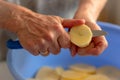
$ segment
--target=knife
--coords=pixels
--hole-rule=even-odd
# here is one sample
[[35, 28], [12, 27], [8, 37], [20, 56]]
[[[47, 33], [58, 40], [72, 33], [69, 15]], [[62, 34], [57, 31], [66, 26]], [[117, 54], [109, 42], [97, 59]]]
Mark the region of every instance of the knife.
[[[23, 48], [20, 43], [19, 40], [15, 41], [14, 41], [10, 39], [10, 40], [7, 41], [7, 47], [10, 49], [22, 49]], [[107, 35], [107, 32], [106, 32], [102, 30], [92, 30], [93, 37], [102, 36]]]
[[102, 30], [91, 30], [93, 35], [93, 37], [102, 36], [108, 35], [106, 34], [108, 33]]

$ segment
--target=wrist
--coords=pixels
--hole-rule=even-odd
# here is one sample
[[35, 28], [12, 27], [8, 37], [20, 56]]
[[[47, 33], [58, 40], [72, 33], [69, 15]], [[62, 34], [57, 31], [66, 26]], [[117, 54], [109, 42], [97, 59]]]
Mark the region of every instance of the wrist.
[[76, 14], [78, 16], [82, 15], [82, 18], [84, 16], [86, 20], [86, 17], [89, 19], [87, 20], [91, 19], [89, 20], [93, 19], [91, 20], [96, 21], [101, 11], [104, 7], [104, 6], [107, 1], [108, 0], [81, 0], [79, 5], [79, 9], [78, 7]]
[[83, 19], [87, 22], [90, 22], [88, 21], [95, 23], [96, 21], [96, 17], [95, 19], [93, 15], [92, 17], [92, 14], [88, 11], [83, 11], [85, 12], [81, 11], [82, 12], [78, 11], [80, 12], [76, 12], [74, 16], [74, 19]]
[[97, 27], [96, 18], [95, 20], [93, 16], [90, 16], [92, 15], [86, 12], [85, 13], [81, 12], [83, 13], [77, 14], [79, 13], [75, 14], [74, 19], [84, 19], [85, 20], [85, 24], [89, 26], [92, 30], [101, 30], [101, 29], [98, 25]]

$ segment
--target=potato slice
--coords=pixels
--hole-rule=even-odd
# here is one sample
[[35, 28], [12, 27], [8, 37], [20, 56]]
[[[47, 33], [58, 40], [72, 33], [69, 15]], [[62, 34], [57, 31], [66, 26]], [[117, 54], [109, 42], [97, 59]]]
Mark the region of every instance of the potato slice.
[[100, 74], [95, 74], [97, 75], [92, 75], [88, 77], [85, 79], [83, 80], [111, 80], [111, 79], [104, 75]]
[[110, 66], [103, 66], [105, 67], [101, 67], [97, 69], [97, 73], [99, 74], [103, 74], [109, 77], [113, 80], [119, 80], [120, 78], [120, 70], [114, 67]]
[[70, 66], [70, 69], [81, 72], [93, 74], [94, 73], [96, 73], [96, 68], [93, 66], [86, 64], [77, 64]]
[[37, 79], [44, 80], [59, 80], [59, 76], [60, 77], [55, 70], [49, 67], [44, 67], [40, 69], [37, 74], [35, 78]]
[[92, 37], [92, 32], [90, 28], [86, 25], [80, 25], [82, 26], [78, 26], [72, 27], [69, 33], [70, 34], [71, 42], [79, 47], [84, 47], [88, 46], [91, 41]]
[[57, 74], [61, 76], [63, 71], [65, 70], [61, 67], [56, 67], [55, 70], [57, 73]]
[[63, 72], [61, 76], [61, 80], [82, 80], [88, 76], [88, 74], [76, 72], [77, 71], [67, 70]]
[[30, 78], [28, 79], [26, 80], [38, 80], [40, 79]]

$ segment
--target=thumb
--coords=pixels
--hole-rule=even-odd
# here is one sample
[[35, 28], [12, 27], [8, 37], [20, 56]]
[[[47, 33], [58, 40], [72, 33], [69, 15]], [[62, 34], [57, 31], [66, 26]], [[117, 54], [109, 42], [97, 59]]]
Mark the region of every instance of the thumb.
[[66, 28], [72, 28], [73, 26], [85, 24], [85, 20], [83, 19], [64, 19], [62, 23], [63, 27]]

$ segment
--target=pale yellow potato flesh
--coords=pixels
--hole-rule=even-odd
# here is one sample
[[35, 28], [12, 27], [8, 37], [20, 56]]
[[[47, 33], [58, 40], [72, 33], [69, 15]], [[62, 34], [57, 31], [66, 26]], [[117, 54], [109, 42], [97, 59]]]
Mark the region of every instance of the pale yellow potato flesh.
[[38, 80], [40, 79], [30, 78], [28, 79], [26, 80]]
[[97, 68], [91, 65], [80, 63], [81, 64], [76, 64], [69, 66], [67, 70], [66, 70], [61, 67], [57, 67], [53, 69], [53, 68], [45, 66], [40, 69], [37, 74], [35, 78], [35, 79], [30, 78], [32, 79], [29, 80], [118, 80], [120, 79], [119, 75], [120, 77], [120, 70], [114, 67], [109, 66], [105, 66], [103, 67]]
[[101, 67], [97, 69], [97, 74], [103, 74], [109, 77], [113, 80], [117, 80], [120, 79], [120, 70], [114, 67], [110, 66], [103, 66], [105, 67]]
[[59, 80], [59, 76], [55, 70], [49, 67], [42, 67], [38, 72], [35, 78], [35, 79], [46, 80]]
[[70, 35], [71, 42], [79, 47], [85, 47], [89, 45], [91, 41], [92, 37], [92, 32], [90, 28], [86, 25], [79, 25], [81, 26], [76, 26], [72, 27], [69, 33]]
[[64, 69], [61, 67], [56, 67], [55, 70], [57, 73], [57, 74], [61, 76], [62, 72], [64, 72]]
[[70, 69], [80, 72], [87, 73], [92, 73], [90, 74], [96, 73], [96, 68], [94, 66], [86, 64], [75, 64], [71, 66], [70, 65]]
[[72, 70], [67, 70], [63, 72], [61, 76], [61, 80], [81, 80], [85, 79], [88, 75], [89, 74], [77, 72]]
[[92, 75], [88, 77], [85, 79], [83, 80], [112, 80], [110, 78], [105, 75], [99, 74], [95, 74], [97, 75]]

